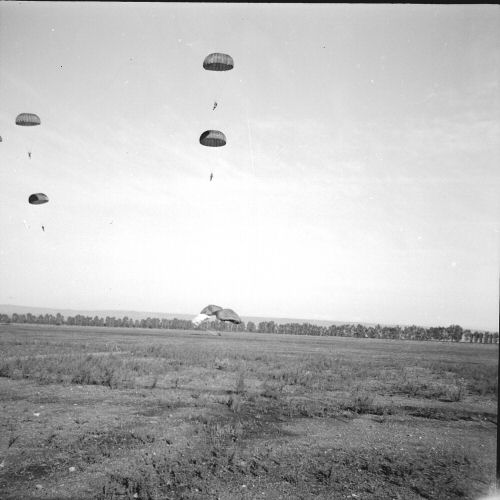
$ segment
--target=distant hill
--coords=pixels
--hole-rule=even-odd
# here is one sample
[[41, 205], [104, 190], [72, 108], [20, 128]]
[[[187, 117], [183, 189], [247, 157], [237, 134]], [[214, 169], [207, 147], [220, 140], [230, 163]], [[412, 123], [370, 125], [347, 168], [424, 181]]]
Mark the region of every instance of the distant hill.
[[[173, 319], [174, 318], [188, 320], [192, 319], [197, 313], [185, 314], [187, 313], [173, 313], [119, 310], [85, 310], [63, 309], [47, 308], [5, 304], [0, 304], [0, 314], [25, 314], [30, 313], [36, 315], [55, 314], [59, 313], [65, 317], [79, 315], [95, 317], [96, 316], [105, 318], [107, 316], [118, 318], [126, 316], [135, 320], [145, 319], [147, 317], [164, 319]], [[323, 326], [351, 324], [358, 324], [359, 322], [318, 320], [310, 319], [288, 318], [242, 316], [242, 320], [246, 322], [252, 321], [256, 324], [263, 322], [273, 321], [278, 324], [291, 323], [309, 323], [314, 325]], [[366, 326], [371, 326], [376, 325], [369, 323], [360, 323]]]

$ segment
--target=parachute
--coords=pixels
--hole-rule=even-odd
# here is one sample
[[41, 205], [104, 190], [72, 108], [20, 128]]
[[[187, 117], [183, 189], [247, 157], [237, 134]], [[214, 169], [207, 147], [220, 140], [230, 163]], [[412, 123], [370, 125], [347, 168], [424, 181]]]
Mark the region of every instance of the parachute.
[[218, 53], [213, 53], [208, 55], [205, 59], [203, 63], [203, 67], [207, 70], [216, 71], [226, 71], [230, 70], [234, 68], [234, 62], [231, 56], [226, 54]]
[[199, 141], [201, 145], [212, 147], [220, 147], [225, 145], [227, 141], [225, 136], [222, 132], [215, 130], [207, 130], [201, 134]]
[[219, 306], [215, 305], [208, 305], [200, 311], [200, 314], [209, 315], [213, 315], [218, 311], [222, 310], [223, 308]]
[[30, 195], [28, 200], [30, 204], [37, 205], [43, 204], [48, 202], [49, 200], [48, 196], [42, 193], [37, 193]]
[[210, 318], [210, 315], [200, 313], [191, 320], [194, 326], [197, 327]]
[[[41, 124], [41, 121], [38, 115], [31, 113], [20, 113], [16, 118], [16, 122], [15, 120], [16, 125], [29, 127], [32, 126], [37, 126]], [[29, 159], [31, 159], [31, 149], [30, 151], [29, 149], [28, 154]]]
[[222, 310], [218, 310], [215, 314], [218, 320], [231, 322], [235, 324], [240, 324], [243, 322], [240, 318], [237, 313], [230, 309], [220, 309]]
[[23, 126], [33, 126], [40, 125], [41, 121], [37, 114], [30, 113], [20, 113], [16, 118], [16, 125]]
[[196, 317], [192, 319], [192, 323], [197, 327], [202, 323], [211, 319], [215, 316], [219, 321], [224, 321], [231, 322], [235, 324], [239, 324], [243, 322], [238, 315], [231, 309], [224, 309], [219, 306], [213, 305], [209, 305], [202, 309], [202, 311]]

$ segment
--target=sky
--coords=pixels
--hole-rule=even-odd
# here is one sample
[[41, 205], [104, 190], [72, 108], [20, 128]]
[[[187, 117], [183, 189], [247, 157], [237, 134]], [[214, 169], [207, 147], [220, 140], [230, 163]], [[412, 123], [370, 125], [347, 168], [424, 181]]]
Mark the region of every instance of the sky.
[[[155, 3], [67, 2], [0, 2], [0, 303], [67, 309], [159, 311], [197, 314], [209, 302], [234, 309], [242, 316], [266, 316], [426, 326], [457, 325], [498, 331], [500, 193], [500, 6], [494, 5]], [[221, 72], [203, 70], [203, 59], [212, 52], [228, 53], [234, 60], [234, 70]], [[198, 143], [202, 131], [221, 130], [227, 137], [226, 147], [209, 148]], [[15, 118], [20, 112], [34, 112], [42, 119], [39, 127], [16, 127]], [[43, 205], [29, 205], [29, 194], [45, 192], [51, 201]]]

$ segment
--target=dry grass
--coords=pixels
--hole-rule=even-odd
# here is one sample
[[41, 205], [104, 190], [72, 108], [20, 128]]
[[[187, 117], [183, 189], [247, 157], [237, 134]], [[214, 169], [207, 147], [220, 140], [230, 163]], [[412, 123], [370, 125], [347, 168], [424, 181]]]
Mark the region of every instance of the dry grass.
[[470, 345], [341, 338], [315, 338], [236, 333], [208, 337], [180, 331], [164, 331], [0, 325], [0, 389], [2, 396], [1, 421], [4, 437], [0, 450], [0, 487], [4, 498], [206, 498], [345, 498], [353, 493], [359, 498], [473, 498], [487, 491], [494, 478], [498, 345]]

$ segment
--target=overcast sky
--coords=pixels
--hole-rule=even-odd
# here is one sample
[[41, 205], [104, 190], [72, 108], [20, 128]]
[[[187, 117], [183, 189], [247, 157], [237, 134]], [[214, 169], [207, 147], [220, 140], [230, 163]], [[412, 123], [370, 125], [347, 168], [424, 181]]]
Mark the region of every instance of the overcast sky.
[[[196, 314], [209, 302], [232, 308], [244, 316], [255, 315], [423, 325], [450, 325], [498, 330], [500, 175], [500, 8], [496, 5], [231, 4], [40, 2], [0, 2], [0, 280], [0, 303], [75, 309], [123, 309]], [[204, 71], [203, 58], [213, 52], [229, 53], [236, 64], [231, 72]], [[223, 131], [228, 139], [226, 147], [210, 148], [199, 145], [199, 135], [209, 128]], [[43, 123], [38, 127], [16, 127], [15, 118], [20, 112], [36, 112]], [[49, 204], [28, 205], [29, 194], [47, 193]]]

